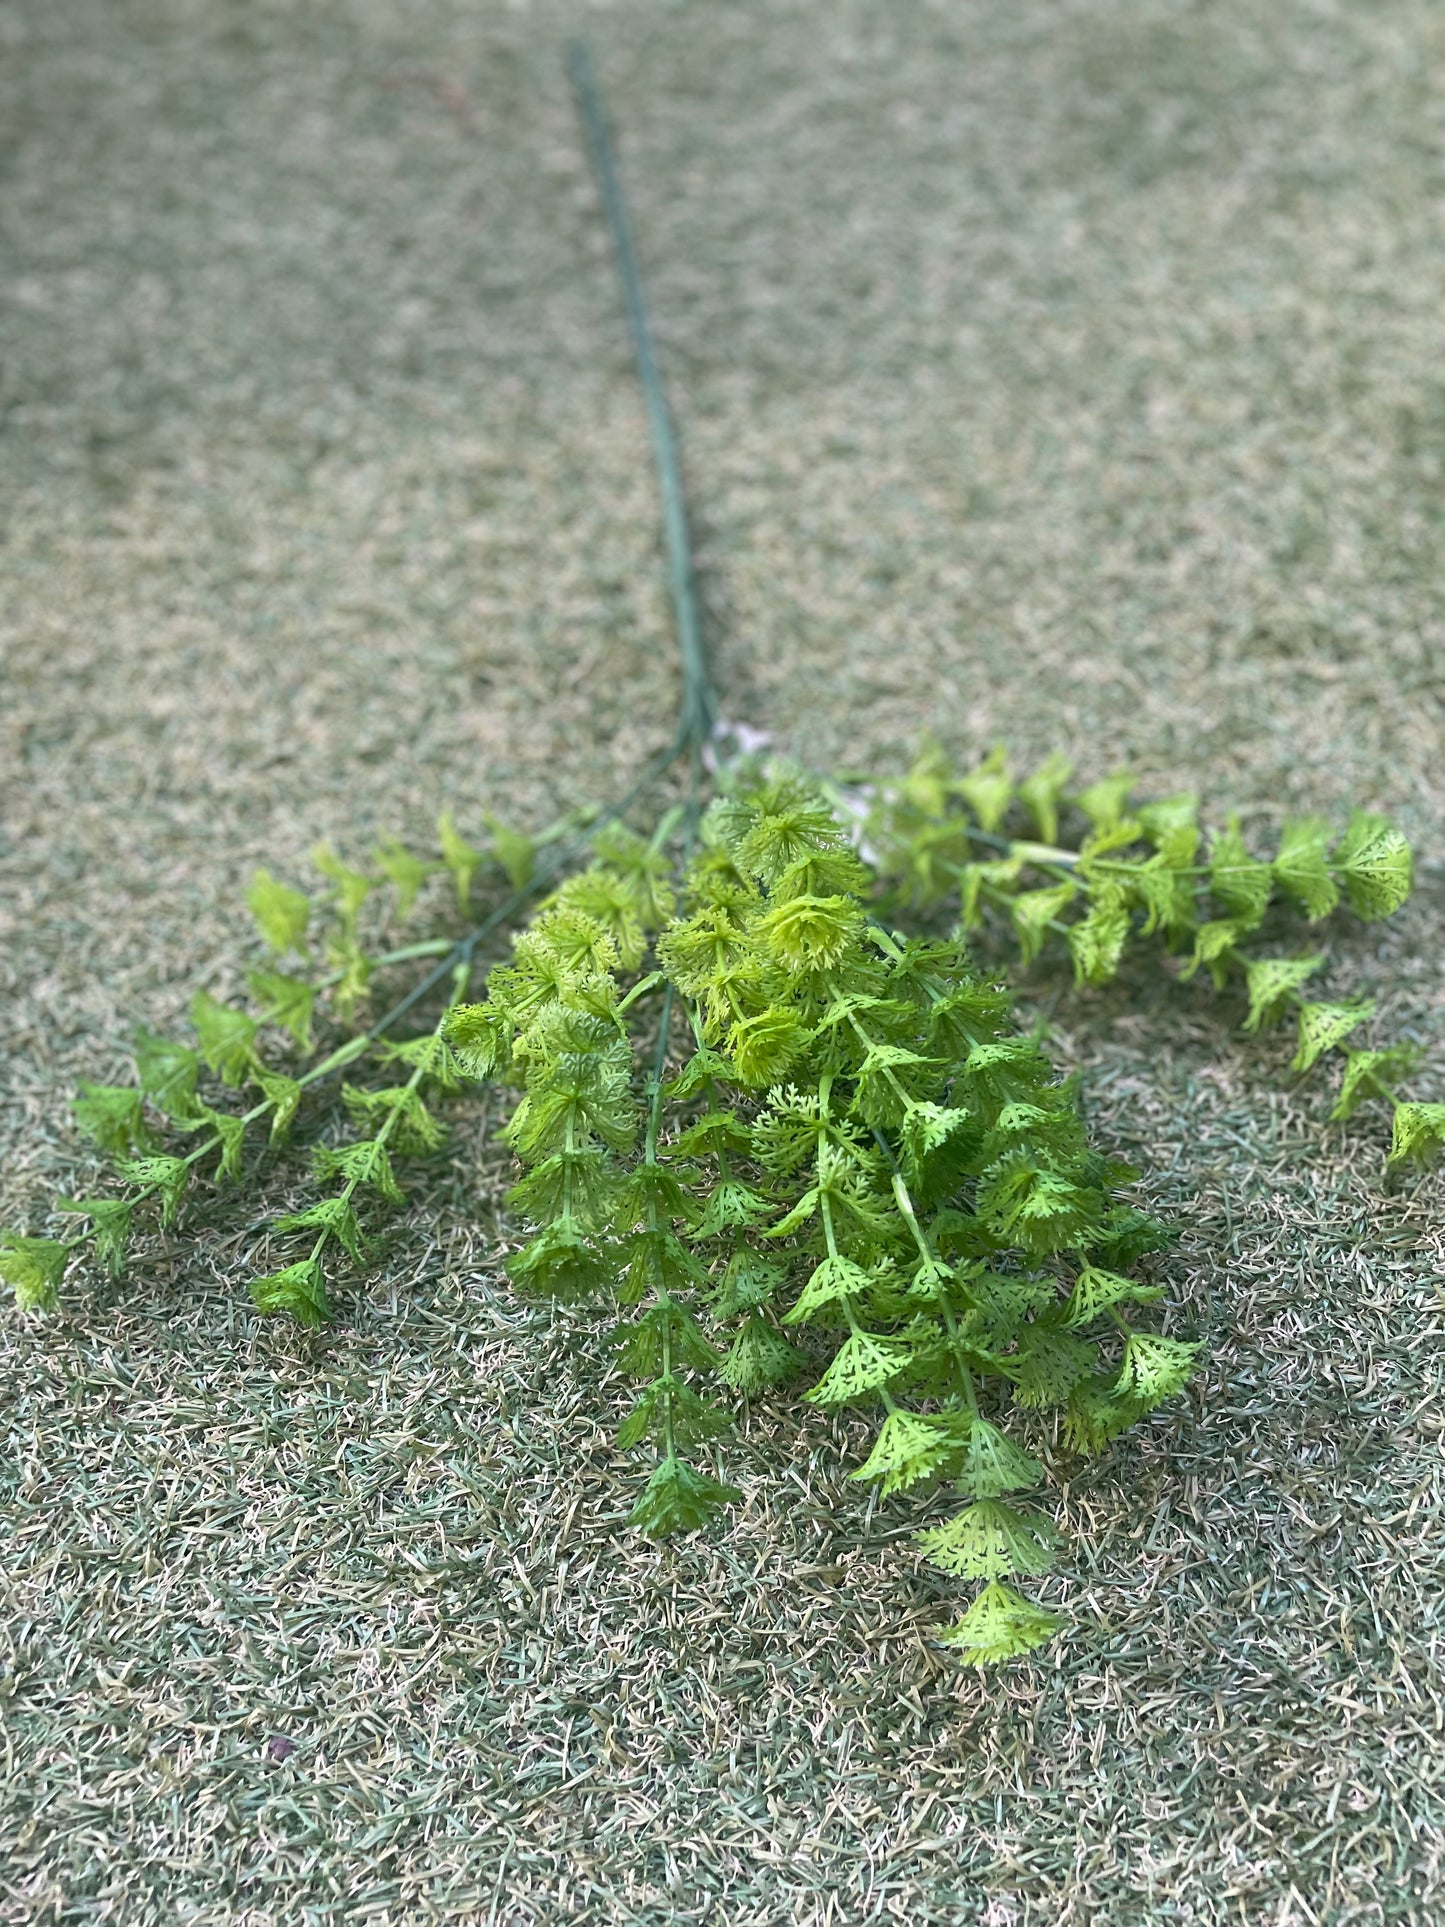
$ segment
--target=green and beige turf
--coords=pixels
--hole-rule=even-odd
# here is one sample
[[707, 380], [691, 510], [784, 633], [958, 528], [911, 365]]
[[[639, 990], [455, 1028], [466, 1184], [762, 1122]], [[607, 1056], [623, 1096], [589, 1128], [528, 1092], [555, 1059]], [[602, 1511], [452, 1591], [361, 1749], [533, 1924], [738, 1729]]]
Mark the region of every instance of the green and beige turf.
[[[1125, 960], [1123, 984], [1075, 996], [1052, 970], [1028, 980], [1105, 1150], [1148, 1168], [1147, 1204], [1186, 1228], [1162, 1275], [1208, 1352], [1196, 1386], [1059, 1495], [1074, 1554], [1050, 1584], [1075, 1631], [1012, 1675], [976, 1676], [930, 1655], [955, 1585], [911, 1561], [907, 1494], [875, 1514], [844, 1472], [865, 1428], [751, 1419], [728, 1464], [747, 1497], [729, 1533], [656, 1549], [620, 1533], [636, 1476], [610, 1435], [629, 1398], [577, 1317], [521, 1310], [495, 1263], [510, 1163], [488, 1098], [464, 1099], [451, 1152], [417, 1168], [373, 1279], [319, 1345], [248, 1308], [263, 1222], [306, 1204], [280, 1166], [254, 1225], [201, 1211], [184, 1242], [151, 1236], [125, 1290], [75, 1296], [55, 1327], [6, 1324], [5, 1918], [146, 1921], [555, 1920], [974, 1923], [1431, 1920], [1441, 1908], [1439, 1180], [1386, 1193], [1384, 1123], [1328, 1127], [1329, 1093], [1280, 1083], [1295, 1041], [1234, 1040], [1245, 1001]], [[590, 12], [684, 433], [725, 706], [816, 766], [898, 769], [925, 724], [967, 762], [1006, 736], [1026, 770], [1062, 747], [1088, 779], [1129, 764], [1147, 797], [1196, 788], [1268, 853], [1285, 814], [1388, 812], [1422, 853], [1420, 887], [1399, 919], [1331, 937], [1319, 1001], [1379, 997], [1382, 1037], [1440, 1046], [1442, 281], [1438, 10], [1425, 4], [698, 8], [628, 1]], [[121, 1082], [134, 1024], [174, 1035], [208, 959], [219, 1003], [243, 996], [244, 885], [258, 863], [295, 880], [322, 837], [354, 858], [390, 829], [420, 848], [443, 806], [479, 841], [481, 806], [533, 826], [621, 788], [671, 730], [676, 701], [646, 436], [558, 49], [577, 8], [46, 3], [0, 9], [6, 157], [5, 941], [4, 1222], [102, 1181], [65, 1119], [78, 1081]]]

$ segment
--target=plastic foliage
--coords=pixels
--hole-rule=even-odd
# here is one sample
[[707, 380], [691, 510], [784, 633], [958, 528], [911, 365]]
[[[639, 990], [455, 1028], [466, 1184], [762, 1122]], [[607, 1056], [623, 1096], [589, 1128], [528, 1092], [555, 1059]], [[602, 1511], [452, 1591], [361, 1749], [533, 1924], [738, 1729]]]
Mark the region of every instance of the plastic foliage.
[[[1381, 1101], [1393, 1111], [1390, 1170], [1420, 1169], [1445, 1146], [1445, 1107], [1399, 1094], [1417, 1059], [1409, 1044], [1369, 1044], [1374, 1002], [1313, 994], [1327, 959], [1318, 942], [1282, 955], [1259, 947], [1291, 918], [1313, 926], [1345, 907], [1367, 921], [1390, 914], [1409, 893], [1410, 849], [1385, 819], [1358, 812], [1338, 837], [1314, 817], [1286, 824], [1273, 857], [1252, 855], [1237, 822], [1206, 834], [1190, 797], [1139, 805], [1122, 775], [1073, 791], [1061, 757], [1015, 783], [1001, 750], [961, 777], [931, 745], [900, 782], [843, 793], [784, 772], [666, 817], [648, 840], [590, 811], [529, 839], [495, 821], [474, 844], [444, 815], [433, 858], [386, 839], [363, 869], [322, 848], [311, 894], [259, 870], [247, 892], [260, 943], [243, 1003], [197, 992], [187, 1041], [139, 1034], [130, 1082], [80, 1087], [75, 1129], [120, 1181], [56, 1201], [57, 1235], [0, 1234], [0, 1273], [24, 1313], [53, 1313], [84, 1254], [119, 1280], [139, 1240], [184, 1231], [193, 1200], [246, 1196], [266, 1163], [303, 1137], [311, 1193], [261, 1232], [251, 1293], [256, 1312], [319, 1330], [369, 1263], [408, 1164], [445, 1147], [448, 1103], [478, 1081], [512, 1090], [505, 1138], [517, 1161], [506, 1269], [513, 1289], [531, 1298], [613, 1306], [615, 1362], [633, 1387], [617, 1431], [619, 1450], [647, 1454], [627, 1523], [656, 1538], [707, 1527], [741, 1498], [717, 1457], [741, 1404], [795, 1398], [803, 1424], [854, 1412], [869, 1431], [849, 1478], [920, 1516], [917, 1552], [959, 1598], [939, 1640], [968, 1665], [1018, 1658], [1054, 1636], [1063, 1616], [1034, 1597], [1062, 1543], [1043, 1499], [1055, 1475], [1179, 1396], [1197, 1364], [1197, 1343], [1160, 1328], [1164, 1285], [1139, 1271], [1171, 1234], [1127, 1200], [1132, 1174], [1091, 1147], [1076, 1098], [969, 946], [1003, 928], [1027, 968], [1064, 955], [1080, 985], [1107, 983], [1146, 940], [1241, 991], [1247, 1031], [1294, 1017], [1298, 1075], [1334, 1055], [1343, 1063], [1334, 1119]], [[435, 886], [455, 918], [511, 889], [471, 935], [396, 941]], [[476, 941], [518, 913], [529, 893], [536, 906], [470, 1003]], [[376, 986], [424, 960], [422, 983], [375, 1017]], [[395, 1032], [423, 994], [430, 1012], [409, 1038]]]

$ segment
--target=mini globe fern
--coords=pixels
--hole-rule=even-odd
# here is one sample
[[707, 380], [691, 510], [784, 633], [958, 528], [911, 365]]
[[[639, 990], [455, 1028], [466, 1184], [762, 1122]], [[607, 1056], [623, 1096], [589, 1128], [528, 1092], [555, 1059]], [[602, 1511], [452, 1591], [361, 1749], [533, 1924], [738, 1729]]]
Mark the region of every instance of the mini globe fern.
[[[327, 1320], [338, 1283], [371, 1260], [375, 1221], [401, 1198], [398, 1166], [442, 1147], [447, 1103], [475, 1079], [505, 1083], [517, 1094], [504, 1134], [520, 1168], [508, 1208], [534, 1228], [506, 1260], [513, 1288], [532, 1296], [615, 1304], [615, 1356], [638, 1389], [618, 1428], [619, 1449], [652, 1453], [629, 1522], [657, 1538], [705, 1526], [740, 1497], [717, 1458], [740, 1400], [797, 1394], [817, 1414], [857, 1413], [870, 1429], [850, 1479], [931, 1510], [916, 1548], [949, 1581], [979, 1588], [938, 1637], [969, 1664], [1020, 1655], [1054, 1635], [1062, 1617], [1027, 1593], [1054, 1564], [1062, 1541], [1038, 1496], [1072, 1455], [1094, 1454], [1184, 1389], [1198, 1344], [1157, 1326], [1164, 1286], [1138, 1270], [1170, 1233], [1127, 1201], [1131, 1173], [1090, 1147], [1075, 1097], [969, 950], [984, 917], [1006, 924], [1035, 968], [1058, 949], [1081, 981], [1107, 981], [1130, 946], [1159, 937], [1222, 983], [1240, 979], [1251, 1032], [1295, 1011], [1301, 1075], [1334, 1050], [1345, 1058], [1335, 1118], [1377, 1098], [1394, 1108], [1390, 1168], [1424, 1165], [1445, 1142], [1445, 1106], [1401, 1098], [1395, 1084], [1415, 1063], [1407, 1045], [1357, 1046], [1374, 1004], [1306, 999], [1324, 955], [1256, 955], [1266, 915], [1390, 914], [1409, 887], [1409, 848], [1380, 819], [1358, 817], [1334, 844], [1314, 819], [1288, 829], [1270, 863], [1250, 855], [1233, 823], [1203, 846], [1191, 801], [1128, 808], [1127, 778], [1069, 793], [1060, 759], [1015, 785], [1000, 754], [958, 779], [930, 747], [902, 783], [841, 791], [783, 771], [669, 812], [647, 840], [593, 812], [529, 840], [492, 822], [490, 850], [470, 845], [445, 816], [432, 859], [387, 839], [364, 870], [319, 851], [325, 890], [315, 899], [261, 871], [247, 896], [268, 956], [247, 969], [250, 1010], [196, 994], [192, 1044], [140, 1034], [134, 1085], [83, 1085], [75, 1123], [117, 1169], [119, 1194], [58, 1199], [70, 1236], [2, 1235], [0, 1268], [23, 1310], [48, 1310], [86, 1249], [114, 1277], [151, 1212], [174, 1229], [198, 1182], [237, 1190], [298, 1131], [308, 1140], [312, 1198], [270, 1222], [251, 1292], [257, 1310], [315, 1328]], [[455, 915], [492, 884], [511, 891], [469, 935], [394, 941], [432, 884], [448, 880]], [[550, 884], [475, 1002], [464, 1002], [479, 942]], [[378, 984], [419, 963], [426, 973], [396, 1004], [367, 1023]], [[434, 1012], [411, 1038], [393, 1033], [430, 996]], [[1079, 817], [1092, 826], [1074, 849], [1056, 839]], [[1005, 834], [1015, 809], [1041, 840]], [[963, 914], [952, 931], [933, 927], [950, 900]]]

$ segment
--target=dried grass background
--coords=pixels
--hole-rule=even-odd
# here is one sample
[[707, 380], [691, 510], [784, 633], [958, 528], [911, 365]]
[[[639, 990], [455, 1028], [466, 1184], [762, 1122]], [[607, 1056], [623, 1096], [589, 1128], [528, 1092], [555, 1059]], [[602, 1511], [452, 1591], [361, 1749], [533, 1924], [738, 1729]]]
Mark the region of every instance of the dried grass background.
[[[359, 854], [381, 828], [422, 838], [443, 804], [471, 827], [486, 803], [530, 824], [614, 789], [669, 730], [675, 687], [646, 440], [609, 261], [559, 63], [566, 31], [589, 28], [612, 109], [688, 458], [725, 708], [817, 762], [895, 767], [926, 724], [963, 755], [1006, 735], [1024, 757], [1063, 746], [1092, 774], [1129, 759], [1156, 792], [1195, 783], [1264, 839], [1288, 806], [1382, 805], [1440, 853], [1445, 511], [1445, 20], [1430, 0], [1073, 0], [500, 6], [495, 0], [2, 0], [4, 352], [4, 1212], [31, 1220], [90, 1163], [65, 1120], [75, 1078], [116, 1075], [134, 1022], [176, 1026], [194, 985], [234, 989], [251, 940], [238, 897], [256, 861], [298, 877], [318, 836]], [[1139, 978], [1082, 1001], [1037, 982], [1104, 1142], [1144, 1159], [1149, 1194], [1187, 1229], [1166, 1267], [1176, 1328], [1208, 1335], [1211, 1359], [1192, 1394], [1067, 1487], [1069, 1640], [1004, 1673], [963, 1676], [927, 1643], [949, 1595], [907, 1552], [920, 1507], [865, 1508], [824, 1419], [754, 1413], [728, 1464], [747, 1491], [733, 1533], [659, 1551], [615, 1532], [636, 1476], [609, 1444], [623, 1392], [588, 1321], [519, 1308], [498, 1274], [505, 1162], [479, 1098], [389, 1234], [385, 1269], [314, 1343], [246, 1308], [263, 1208], [202, 1207], [189, 1237], [150, 1237], [123, 1287], [73, 1284], [58, 1322], [3, 1321], [0, 1919], [7, 1923], [497, 1922], [824, 1924], [1426, 1923], [1443, 1907], [1441, 1182], [1382, 1190], [1380, 1123], [1332, 1131], [1322, 1087], [1281, 1094], [1286, 1045], [1240, 1046], [1233, 1002]], [[1383, 990], [1383, 1030], [1441, 1044], [1441, 871], [1397, 924], [1338, 943], [1330, 985]]]

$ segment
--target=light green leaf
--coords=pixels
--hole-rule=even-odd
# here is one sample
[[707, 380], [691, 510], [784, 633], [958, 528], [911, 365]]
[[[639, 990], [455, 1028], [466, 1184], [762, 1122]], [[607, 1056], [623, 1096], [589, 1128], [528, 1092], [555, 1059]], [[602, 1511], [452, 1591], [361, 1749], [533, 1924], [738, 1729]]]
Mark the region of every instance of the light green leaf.
[[1037, 1575], [1049, 1570], [1060, 1534], [1050, 1522], [1036, 1514], [1020, 1512], [1000, 1500], [980, 1500], [942, 1525], [920, 1533], [917, 1543], [930, 1562], [945, 1572], [957, 1577], [988, 1580], [1015, 1575]]
[[735, 1079], [751, 1090], [764, 1090], [784, 1077], [808, 1041], [808, 1034], [797, 1011], [784, 1006], [775, 1006], [733, 1024], [726, 1039], [732, 1060], [730, 1070]]
[[994, 748], [984, 762], [969, 774], [958, 780], [954, 786], [956, 792], [970, 808], [983, 830], [991, 833], [996, 829], [1006, 813], [1013, 795], [1013, 784], [1008, 774], [1006, 749], [1000, 744]]
[[473, 1078], [486, 1079], [505, 1069], [511, 1058], [512, 1024], [506, 1013], [492, 1002], [456, 1005], [443, 1019], [443, 1034], [463, 1071]]
[[753, 1311], [747, 1316], [718, 1372], [720, 1378], [736, 1391], [745, 1395], [755, 1394], [796, 1376], [808, 1364], [804, 1354], [789, 1343], [760, 1312]]
[[343, 1019], [350, 1019], [358, 1004], [367, 997], [373, 968], [372, 961], [351, 936], [347, 924], [341, 937], [328, 945], [328, 959], [339, 973], [339, 980], [331, 987], [331, 997], [337, 1011]]
[[133, 1052], [140, 1087], [151, 1105], [173, 1120], [183, 1122], [194, 1118], [197, 1112], [196, 1085], [200, 1067], [200, 1057], [187, 1047], [142, 1029], [136, 1035]]
[[125, 1180], [146, 1190], [159, 1192], [162, 1204], [162, 1224], [169, 1228], [176, 1223], [180, 1205], [190, 1180], [192, 1168], [186, 1160], [168, 1155], [159, 1154], [122, 1161], [117, 1168]]
[[248, 990], [263, 1011], [259, 1023], [287, 1029], [301, 1049], [308, 1052], [315, 1048], [311, 1026], [316, 993], [312, 986], [302, 980], [277, 972], [255, 969], [248, 972]]
[[345, 1084], [342, 1089], [343, 1101], [352, 1119], [363, 1128], [380, 1131], [390, 1119], [390, 1139], [401, 1156], [426, 1155], [440, 1148], [446, 1138], [446, 1127], [433, 1116], [416, 1089], [408, 1085], [369, 1090]]
[[1275, 885], [1272, 865], [1252, 859], [1243, 840], [1237, 817], [1231, 817], [1226, 829], [1213, 838], [1210, 862], [1210, 887], [1213, 895], [1228, 914], [1229, 924], [1243, 933], [1258, 926], [1268, 906]]
[[1376, 1050], [1356, 1050], [1347, 1052], [1339, 1097], [1331, 1113], [1333, 1122], [1348, 1119], [1363, 1101], [1376, 1097], [1394, 1101], [1390, 1085], [1398, 1078], [1409, 1075], [1417, 1066], [1420, 1053], [1415, 1046], [1405, 1045]]
[[865, 1465], [850, 1475], [854, 1480], [878, 1482], [883, 1497], [909, 1488], [942, 1470], [957, 1453], [959, 1441], [956, 1428], [943, 1419], [928, 1418], [899, 1408], [887, 1414]]
[[71, 1106], [77, 1127], [106, 1153], [115, 1156], [152, 1149], [154, 1139], [144, 1120], [143, 1094], [137, 1088], [97, 1085], [82, 1081]]
[[1071, 1329], [1082, 1329], [1113, 1306], [1122, 1303], [1152, 1303], [1163, 1297], [1162, 1287], [1149, 1286], [1116, 1272], [1095, 1265], [1086, 1265], [1080, 1271], [1063, 1310], [1064, 1323]]
[[1115, 1389], [1116, 1396], [1138, 1401], [1151, 1407], [1176, 1394], [1190, 1379], [1199, 1346], [1150, 1333], [1134, 1332], [1129, 1336]]
[[1349, 1004], [1301, 1004], [1299, 1011], [1299, 1037], [1297, 1051], [1291, 1065], [1292, 1070], [1302, 1073], [1308, 1071], [1324, 1052], [1338, 1046], [1361, 1024], [1374, 1014], [1375, 1004], [1372, 998]]
[[784, 1316], [783, 1323], [790, 1325], [805, 1323], [827, 1307], [835, 1311], [843, 1301], [864, 1297], [875, 1288], [876, 1282], [867, 1271], [846, 1256], [836, 1253], [825, 1257], [811, 1274], [797, 1302]]
[[402, 1193], [395, 1179], [386, 1146], [374, 1138], [338, 1147], [318, 1147], [313, 1156], [313, 1169], [322, 1181], [340, 1176], [344, 1181], [367, 1185], [393, 1204], [402, 1202]]
[[396, 1044], [382, 1044], [381, 1053], [386, 1061], [405, 1064], [412, 1070], [422, 1070], [425, 1085], [446, 1094], [454, 1094], [461, 1089], [465, 1073], [444, 1033], [433, 1030]]
[[665, 1459], [653, 1473], [629, 1516], [628, 1523], [656, 1540], [701, 1527], [725, 1507], [741, 1498], [741, 1492], [698, 1471], [675, 1456]]
[[1147, 936], [1161, 928], [1173, 938], [1194, 928], [1196, 915], [1196, 895], [1193, 877], [1189, 867], [1193, 849], [1183, 852], [1183, 861], [1176, 861], [1173, 853], [1166, 847], [1132, 871], [1132, 880], [1147, 913], [1143, 929]]
[[483, 811], [482, 816], [492, 837], [492, 852], [507, 874], [514, 891], [522, 891], [530, 883], [535, 869], [536, 845], [533, 839], [506, 826], [490, 812]]
[[1000, 1662], [1023, 1654], [1049, 1641], [1065, 1623], [1061, 1616], [1036, 1606], [995, 1579], [983, 1591], [960, 1620], [939, 1635], [941, 1642], [958, 1650], [964, 1664], [982, 1665]]
[[247, 893], [246, 901], [263, 939], [272, 951], [280, 955], [292, 950], [304, 954], [306, 933], [310, 912], [310, 903], [306, 896], [282, 884], [265, 869], [257, 869]]
[[264, 1070], [257, 1073], [256, 1080], [263, 1097], [273, 1108], [270, 1137], [274, 1143], [284, 1138], [296, 1113], [302, 1096], [303, 1088], [298, 1081], [282, 1074]]
[[1445, 1146], [1445, 1103], [1400, 1102], [1396, 1104], [1393, 1117], [1392, 1143], [1387, 1162], [1392, 1167], [1407, 1161], [1425, 1165]]
[[366, 1242], [350, 1200], [343, 1196], [322, 1199], [303, 1211], [285, 1216], [275, 1222], [274, 1230], [281, 1234], [297, 1231], [324, 1231], [338, 1242], [354, 1262], [360, 1263], [365, 1256]]
[[1076, 1385], [1070, 1393], [1063, 1429], [1063, 1441], [1070, 1450], [1092, 1455], [1103, 1451], [1110, 1442], [1146, 1414], [1149, 1405], [1127, 1395], [1119, 1396], [1115, 1375], [1102, 1373]]
[[1009, 1357], [1009, 1374], [1014, 1382], [1014, 1400], [1024, 1408], [1047, 1409], [1064, 1404], [1072, 1388], [1091, 1373], [1097, 1362], [1093, 1346], [1050, 1324], [1036, 1324], [1023, 1329], [1016, 1351]]
[[234, 1088], [244, 1082], [254, 1062], [253, 1042], [258, 1026], [248, 1015], [219, 1002], [204, 991], [197, 991], [191, 1000], [190, 1017], [199, 1039], [200, 1054], [209, 1068], [219, 1075], [226, 1086]]
[[965, 865], [961, 873], [961, 921], [965, 931], [978, 927], [982, 920], [980, 905], [986, 891], [993, 889], [1005, 890], [1018, 880], [1025, 866], [1021, 856]]
[[1019, 939], [1021, 960], [1027, 966], [1039, 953], [1048, 934], [1050, 925], [1055, 922], [1077, 893], [1077, 886], [1071, 879], [1055, 886], [1023, 892], [1014, 897], [1011, 907], [1011, 917]]
[[1262, 959], [1245, 963], [1249, 1009], [1243, 1028], [1253, 1033], [1276, 1015], [1285, 1000], [1322, 966], [1324, 959], [1322, 953], [1312, 956], [1293, 959]]
[[525, 1246], [506, 1260], [506, 1269], [514, 1285], [524, 1294], [553, 1297], [568, 1303], [589, 1298], [613, 1282], [615, 1268], [607, 1253], [581, 1231], [575, 1221], [563, 1219], [544, 1227]]
[[1018, 785], [1018, 798], [1032, 814], [1042, 842], [1052, 845], [1057, 842], [1059, 805], [1073, 767], [1067, 757], [1056, 751], [1036, 770]]
[[0, 1231], [0, 1278], [11, 1286], [19, 1309], [24, 1312], [50, 1312], [58, 1307], [59, 1291], [69, 1254], [63, 1242]]
[[120, 1277], [123, 1269], [132, 1216], [132, 1204], [128, 1199], [64, 1198], [57, 1201], [56, 1209], [61, 1213], [86, 1217], [91, 1221], [93, 1243], [97, 1255], [105, 1265], [112, 1278]]
[[446, 811], [438, 819], [436, 827], [443, 864], [453, 878], [459, 910], [464, 913], [469, 909], [472, 880], [483, 859], [483, 853], [468, 843], [457, 831], [450, 811]]
[[1118, 884], [1111, 881], [1099, 886], [1093, 893], [1087, 915], [1069, 927], [1068, 941], [1077, 983], [1097, 986], [1111, 981], [1117, 973], [1130, 930], [1130, 914], [1124, 893]]
[[186, 1121], [182, 1128], [188, 1131], [209, 1130], [217, 1139], [220, 1156], [215, 1175], [219, 1179], [239, 1179], [244, 1146], [245, 1123], [241, 1117], [219, 1112], [201, 1104], [193, 1118]]
[[1197, 827], [1198, 797], [1192, 793], [1181, 793], [1141, 806], [1136, 813], [1138, 824], [1146, 837], [1160, 847], [1172, 845], [1177, 849], [1187, 848], [1192, 852], [1197, 845], [1196, 831]]
[[1186, 980], [1192, 978], [1202, 964], [1207, 966], [1217, 989], [1223, 988], [1228, 976], [1229, 964], [1236, 956], [1236, 945], [1249, 929], [1248, 924], [1226, 919], [1214, 919], [1199, 925], [1195, 932], [1194, 951], [1180, 974]]
[[1123, 820], [1126, 806], [1134, 788], [1134, 778], [1126, 772], [1119, 772], [1095, 783], [1077, 795], [1074, 801], [1099, 832], [1112, 829]]
[[374, 879], [346, 865], [328, 842], [322, 842], [312, 850], [312, 860], [318, 870], [336, 885], [335, 904], [344, 928], [354, 931], [359, 911], [374, 888]]
[[717, 1316], [725, 1319], [773, 1302], [787, 1275], [785, 1267], [763, 1256], [747, 1245], [741, 1245], [733, 1253], [715, 1290], [713, 1309]]
[[1330, 913], [1339, 902], [1339, 890], [1330, 873], [1327, 857], [1329, 826], [1323, 818], [1307, 817], [1286, 822], [1283, 828], [1279, 853], [1272, 866], [1274, 875], [1285, 892], [1300, 903], [1311, 921], [1316, 921]]
[[436, 867], [412, 853], [396, 837], [388, 837], [378, 844], [374, 854], [378, 867], [396, 890], [398, 918], [404, 920], [410, 912], [423, 885], [434, 872]]
[[1352, 816], [1345, 835], [1334, 852], [1333, 862], [1343, 879], [1345, 891], [1353, 909], [1363, 920], [1374, 921], [1390, 915], [1406, 901], [1412, 888], [1413, 862], [1410, 845], [1401, 833], [1384, 817], [1356, 811]]
[[804, 1395], [810, 1402], [827, 1407], [849, 1403], [882, 1388], [909, 1366], [913, 1349], [906, 1339], [879, 1335], [861, 1330], [850, 1335], [832, 1361], [822, 1379]]
[[1019, 1447], [994, 1425], [980, 1417], [975, 1418], [969, 1430], [964, 1460], [958, 1479], [959, 1489], [979, 1499], [995, 1498], [1007, 1492], [1032, 1488], [1042, 1481], [1044, 1468], [1039, 1461]]
[[630, 1450], [648, 1437], [664, 1439], [670, 1420], [673, 1437], [680, 1443], [689, 1444], [705, 1440], [728, 1428], [732, 1420], [724, 1410], [703, 1400], [685, 1381], [669, 1373], [658, 1378], [646, 1387], [618, 1429], [617, 1444], [622, 1450]]
[[791, 974], [834, 970], [856, 945], [864, 920], [862, 905], [848, 897], [817, 898], [804, 896], [781, 902], [755, 920], [751, 930], [763, 942], [774, 961]]
[[306, 1328], [320, 1328], [329, 1313], [323, 1272], [317, 1261], [306, 1258], [265, 1277], [253, 1280], [250, 1289], [255, 1307], [264, 1314], [289, 1316]]
[[769, 1207], [767, 1201], [757, 1192], [740, 1180], [730, 1177], [719, 1180], [709, 1195], [705, 1209], [695, 1228], [694, 1235], [699, 1240], [722, 1236], [732, 1230], [759, 1224], [766, 1217]]

